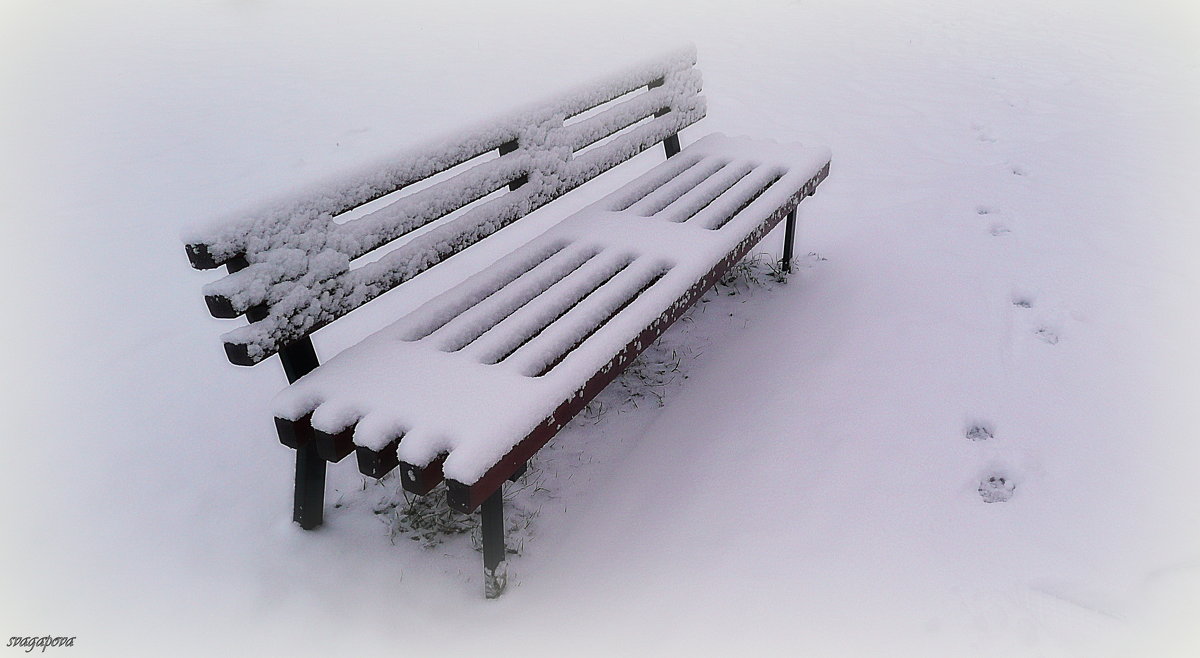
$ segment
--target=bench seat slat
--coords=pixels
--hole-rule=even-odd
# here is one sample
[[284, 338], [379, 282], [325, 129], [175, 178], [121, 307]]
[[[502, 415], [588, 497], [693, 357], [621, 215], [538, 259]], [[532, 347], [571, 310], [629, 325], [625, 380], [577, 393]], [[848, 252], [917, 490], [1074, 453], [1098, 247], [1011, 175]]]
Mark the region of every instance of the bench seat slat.
[[771, 166], [756, 166], [711, 203], [687, 220], [688, 224], [709, 229], [717, 229], [721, 227], [779, 178], [782, 172]]
[[529, 377], [544, 375], [549, 366], [570, 351], [572, 347], [604, 324], [618, 310], [635, 300], [646, 287], [662, 278], [668, 268], [658, 259], [642, 257], [637, 259], [572, 308], [544, 331], [513, 354], [511, 368]]
[[559, 243], [548, 243], [540, 250], [530, 250], [523, 254], [524, 258], [511, 260], [505, 268], [493, 272], [485, 284], [474, 289], [474, 294], [460, 296], [426, 313], [420, 323], [411, 324], [400, 339], [409, 341], [419, 340], [436, 332], [455, 320], [460, 315], [505, 289], [511, 282], [525, 276], [530, 272], [542, 268], [544, 263], [552, 260], [568, 246], [564, 241]]
[[437, 330], [438, 334], [435, 339], [441, 350], [449, 352], [463, 349], [547, 290], [561, 281], [596, 256], [598, 249], [573, 247], [559, 251], [513, 281], [514, 285], [506, 285], [475, 305], [462, 311]]
[[[581, 396], [589, 383], [632, 345], [644, 349], [639, 337], [665, 317], [682, 313], [681, 302], [706, 290], [714, 267], [749, 248], [824, 177], [828, 170], [828, 151], [711, 135], [684, 150], [678, 157], [728, 163], [765, 172], [741, 188], [736, 185], [711, 203], [707, 223], [727, 212], [716, 229], [701, 221], [675, 222], [669, 213], [650, 217], [613, 209], [645, 190], [648, 181], [658, 183], [679, 172], [679, 163], [670, 161], [568, 219], [498, 263], [341, 354], [278, 395], [273, 408], [280, 419], [298, 419], [311, 413], [315, 429], [335, 435], [353, 426], [354, 444], [379, 451], [399, 437], [397, 459], [417, 469], [440, 460], [446, 478], [457, 486], [475, 487], [530, 435], [565, 404]], [[599, 247], [600, 253], [573, 273], [605, 263], [610, 256], [634, 258], [621, 274], [577, 302], [578, 289], [547, 287], [463, 349], [447, 353], [439, 331], [407, 341], [438, 321], [453, 333], [458, 315], [446, 321], [446, 309], [466, 308], [461, 300], [499, 299], [528, 283], [511, 275], [514, 264], [536, 260], [565, 242], [565, 250]], [[564, 306], [570, 307], [526, 341], [521, 324]], [[498, 345], [521, 342], [510, 358], [487, 364]], [[778, 180], [754, 197], [756, 184], [771, 177]], [[509, 312], [506, 304], [497, 302], [495, 313]], [[644, 285], [660, 272], [662, 276], [650, 287]]]
[[658, 213], [681, 197], [687, 191], [697, 189], [708, 179], [727, 166], [730, 162], [720, 159], [708, 159], [704, 163], [690, 168], [659, 187], [628, 208], [632, 213], [648, 217]]
[[632, 259], [628, 255], [606, 252], [590, 259], [526, 304], [494, 325], [476, 341], [464, 348], [463, 355], [485, 364], [496, 364], [504, 361], [530, 341], [535, 339], [547, 328], [625, 269]]
[[659, 212], [665, 211], [668, 221], [683, 222], [688, 221], [722, 195], [726, 193], [731, 187], [752, 171], [753, 164], [745, 162], [726, 165], [705, 180], [702, 185], [698, 185], [673, 201]]
[[689, 153], [681, 153], [653, 170], [633, 181], [618, 191], [617, 196], [610, 196], [608, 200], [608, 209], [614, 211], [621, 211], [625, 210], [662, 186], [696, 165], [704, 159], [700, 156]]

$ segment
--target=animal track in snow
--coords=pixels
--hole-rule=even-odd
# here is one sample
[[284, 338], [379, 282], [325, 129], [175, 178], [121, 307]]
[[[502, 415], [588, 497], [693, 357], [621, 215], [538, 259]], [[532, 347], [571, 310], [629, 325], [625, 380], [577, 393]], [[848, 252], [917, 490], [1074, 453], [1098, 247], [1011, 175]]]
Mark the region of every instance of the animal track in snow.
[[1014, 295], [1012, 298], [1012, 305], [1021, 308], [1027, 309], [1032, 308], [1033, 304], [1032, 300], [1028, 297], [1019, 295]]
[[989, 231], [992, 236], [1002, 236], [1011, 233], [1011, 229], [1006, 226], [1002, 224], [994, 224], [990, 227]]
[[979, 215], [986, 215], [990, 214], [994, 212], [989, 206], [981, 205], [976, 208], [976, 213]]
[[965, 438], [975, 442], [984, 441], [994, 438], [994, 433], [989, 425], [981, 423], [972, 426], [965, 431]]
[[1028, 174], [1025, 168], [1020, 165], [1015, 165], [1010, 165], [1010, 171], [1013, 175], [1020, 176], [1024, 176]]
[[1040, 327], [1034, 331], [1034, 335], [1040, 340], [1048, 344], [1053, 345], [1059, 343], [1059, 337], [1057, 333], [1049, 328], [1045, 327]]
[[1002, 475], [994, 474], [981, 481], [978, 488], [978, 492], [980, 496], [985, 503], [990, 503], [1005, 502], [1012, 498], [1015, 489], [1015, 485]]

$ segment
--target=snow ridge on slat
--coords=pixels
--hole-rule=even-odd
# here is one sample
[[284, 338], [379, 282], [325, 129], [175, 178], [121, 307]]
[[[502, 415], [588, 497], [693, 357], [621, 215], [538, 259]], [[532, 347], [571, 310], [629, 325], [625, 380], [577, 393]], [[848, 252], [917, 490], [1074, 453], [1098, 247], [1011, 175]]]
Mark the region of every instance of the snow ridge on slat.
[[768, 167], [756, 167], [752, 170], [691, 218], [688, 223], [711, 229], [716, 229], [722, 226], [779, 178], [780, 172]]
[[707, 179], [705, 183], [687, 192], [672, 203], [665, 209], [669, 215], [668, 220], [675, 222], [684, 222], [689, 220], [726, 192], [736, 183], [752, 171], [754, 165], [744, 162], [727, 164]]
[[690, 153], [681, 153], [676, 157], [669, 160], [622, 188], [608, 195], [602, 202], [609, 211], [624, 211], [677, 176], [700, 163], [703, 159]]
[[526, 250], [526, 257], [517, 261], [508, 267], [490, 270], [487, 275], [474, 277], [471, 290], [453, 298], [444, 298], [442, 304], [429, 308], [417, 323], [410, 326], [398, 336], [405, 341], [420, 340], [440, 330], [463, 313], [481, 302], [502, 291], [514, 281], [520, 279], [530, 272], [544, 267], [547, 262], [552, 260], [568, 246], [566, 242], [556, 241], [536, 249]]
[[626, 307], [647, 288], [662, 277], [670, 268], [660, 263], [655, 263], [645, 259], [640, 259], [612, 278], [587, 298], [586, 303], [578, 304], [551, 326], [513, 355], [513, 368], [525, 376], [539, 376], [544, 374], [589, 336], [600, 328], [620, 310]]
[[599, 251], [594, 248], [564, 250], [541, 264], [536, 268], [480, 303], [468, 309], [456, 317], [440, 330], [437, 339], [440, 349], [450, 352], [459, 350], [468, 345], [522, 307], [592, 259]]
[[492, 331], [483, 335], [479, 340], [464, 350], [465, 354], [471, 355], [481, 363], [494, 364], [505, 360], [526, 344], [536, 338], [547, 328], [629, 266], [632, 257], [609, 252], [590, 260], [551, 287], [543, 294], [494, 326]]
[[629, 207], [628, 211], [648, 217], [658, 213], [678, 199], [686, 192], [699, 186], [711, 176], [727, 165], [728, 161], [717, 160], [713, 159], [691, 168], [681, 174], [652, 192], [633, 205]]

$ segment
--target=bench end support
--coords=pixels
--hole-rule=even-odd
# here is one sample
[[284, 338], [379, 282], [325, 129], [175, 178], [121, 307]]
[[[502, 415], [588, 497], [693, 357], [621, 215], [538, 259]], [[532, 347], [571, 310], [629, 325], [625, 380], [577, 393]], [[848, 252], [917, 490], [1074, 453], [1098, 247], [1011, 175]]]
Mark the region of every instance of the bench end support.
[[780, 266], [783, 272], [788, 274], [792, 273], [792, 264], [794, 257], [794, 246], [797, 211], [794, 207], [786, 216], [784, 243], [783, 254], [781, 259]]
[[486, 499], [480, 506], [482, 543], [484, 563], [484, 583], [485, 597], [489, 599], [498, 598], [503, 592], [507, 583], [507, 568], [504, 532], [502, 485]]
[[316, 447], [313, 442], [308, 442], [296, 449], [296, 464], [293, 520], [306, 530], [314, 529], [323, 523], [323, 511], [326, 462], [317, 453]]

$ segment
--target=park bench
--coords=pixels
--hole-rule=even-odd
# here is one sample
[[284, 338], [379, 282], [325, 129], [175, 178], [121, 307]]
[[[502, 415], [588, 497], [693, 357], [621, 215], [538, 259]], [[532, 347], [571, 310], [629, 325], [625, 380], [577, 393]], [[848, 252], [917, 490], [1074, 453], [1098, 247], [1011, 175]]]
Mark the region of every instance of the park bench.
[[[706, 114], [693, 47], [671, 52], [490, 123], [336, 179], [299, 196], [196, 229], [185, 237], [188, 258], [196, 269], [227, 268], [228, 274], [203, 288], [209, 310], [216, 318], [246, 317], [250, 322], [221, 336], [231, 363], [250, 366], [278, 353], [290, 385], [272, 402], [280, 441], [296, 451], [294, 520], [307, 530], [322, 524], [325, 465], [355, 453], [361, 473], [378, 479], [398, 467], [403, 489], [424, 496], [444, 481], [448, 504], [462, 513], [480, 509], [487, 597], [499, 595], [506, 581], [502, 484], [523, 474], [529, 459], [731, 267], [781, 221], [786, 221], [782, 267], [790, 271], [797, 205], [829, 174], [829, 150], [710, 134], [681, 151], [677, 133]], [[319, 366], [309, 334], [442, 262], [452, 267], [454, 255], [659, 142], [668, 156], [664, 162], [572, 216], [386, 327]], [[338, 216], [378, 199], [387, 204], [346, 222]], [[386, 245], [393, 249], [371, 263], [354, 262]], [[436, 175], [435, 183], [407, 192]]]

